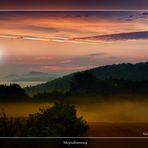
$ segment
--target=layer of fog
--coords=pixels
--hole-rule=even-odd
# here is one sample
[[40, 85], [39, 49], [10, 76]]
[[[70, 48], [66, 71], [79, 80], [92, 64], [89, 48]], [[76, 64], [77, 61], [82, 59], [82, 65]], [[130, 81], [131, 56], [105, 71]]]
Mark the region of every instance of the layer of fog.
[[[113, 100], [115, 101], [104, 101], [96, 103], [82, 104], [78, 104], [76, 105], [77, 111], [78, 116], [83, 116], [83, 118], [89, 122], [148, 122], [148, 101], [117, 101]], [[43, 103], [0, 103], [0, 112], [5, 112], [8, 117], [25, 117], [29, 115], [27, 114], [38, 112], [39, 108], [51, 107], [53, 105], [50, 103], [45, 102]]]

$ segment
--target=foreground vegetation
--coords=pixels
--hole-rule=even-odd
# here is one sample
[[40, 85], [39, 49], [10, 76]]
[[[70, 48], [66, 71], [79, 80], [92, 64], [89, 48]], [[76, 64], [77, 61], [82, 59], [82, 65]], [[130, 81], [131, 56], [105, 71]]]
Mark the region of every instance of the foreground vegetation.
[[7, 118], [5, 114], [6, 113], [2, 113], [0, 117], [0, 136], [3, 137], [15, 137], [19, 136], [34, 137], [57, 137], [63, 136], [61, 137], [74, 136], [80, 136], [84, 134], [87, 131], [88, 127], [87, 123], [83, 119], [82, 117], [77, 117], [75, 107], [72, 105], [59, 104], [55, 104], [53, 107], [44, 109], [40, 109], [40, 112], [35, 114], [30, 114], [29, 117], [25, 118]]

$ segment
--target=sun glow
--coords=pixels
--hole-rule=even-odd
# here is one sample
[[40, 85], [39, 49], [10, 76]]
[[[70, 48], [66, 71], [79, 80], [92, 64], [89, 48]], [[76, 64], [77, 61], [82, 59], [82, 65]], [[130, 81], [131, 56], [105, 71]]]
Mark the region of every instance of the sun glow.
[[0, 49], [0, 61], [2, 58], [2, 51]]
[[4, 54], [3, 49], [4, 48], [0, 47], [0, 64], [2, 64], [4, 60]]

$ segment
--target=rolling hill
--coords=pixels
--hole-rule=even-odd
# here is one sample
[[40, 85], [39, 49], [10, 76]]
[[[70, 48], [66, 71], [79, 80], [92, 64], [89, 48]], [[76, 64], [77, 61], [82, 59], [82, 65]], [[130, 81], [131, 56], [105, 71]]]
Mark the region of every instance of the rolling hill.
[[44, 72], [31, 71], [33, 72], [28, 72], [30, 73], [20, 75], [14, 74], [9, 75], [3, 78], [2, 79], [4, 80], [16, 82], [17, 81], [50, 81], [59, 77], [60, 76], [56, 74], [42, 73]]
[[[99, 67], [93, 69], [87, 70], [85, 71], [88, 71], [92, 73], [96, 78], [102, 80], [110, 78], [118, 79], [122, 79], [136, 81], [148, 80], [148, 62], [144, 62], [146, 63], [129, 64], [131, 63], [124, 64], [126, 63], [120, 64], [116, 64]], [[75, 73], [69, 75], [59, 78], [58, 78], [50, 82], [43, 84], [31, 87], [25, 88], [28, 94], [33, 95], [37, 93], [47, 92], [58, 91], [65, 92], [69, 90], [71, 81]]]

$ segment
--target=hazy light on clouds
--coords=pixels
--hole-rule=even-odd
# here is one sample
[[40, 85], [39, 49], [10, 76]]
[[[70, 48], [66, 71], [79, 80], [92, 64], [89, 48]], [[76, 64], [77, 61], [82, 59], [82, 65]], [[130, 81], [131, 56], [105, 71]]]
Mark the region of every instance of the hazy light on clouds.
[[[147, 19], [147, 12], [140, 11], [136, 12], [113, 12], [108, 12], [12, 12], [2, 12], [0, 15], [0, 44], [6, 48], [7, 52], [4, 59], [6, 58], [5, 67], [1, 68], [0, 71], [4, 73], [26, 72], [34, 70], [39, 71], [44, 71], [48, 72], [53, 71], [63, 72], [64, 71], [69, 72], [88, 69], [93, 67], [116, 63], [146, 61], [148, 56], [147, 43], [148, 36]], [[0, 49], [0, 54], [5, 51]]]

